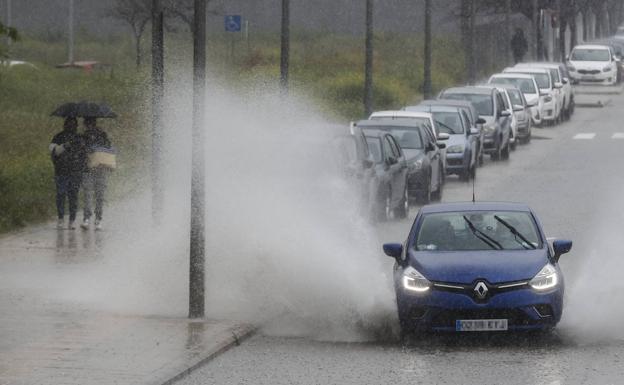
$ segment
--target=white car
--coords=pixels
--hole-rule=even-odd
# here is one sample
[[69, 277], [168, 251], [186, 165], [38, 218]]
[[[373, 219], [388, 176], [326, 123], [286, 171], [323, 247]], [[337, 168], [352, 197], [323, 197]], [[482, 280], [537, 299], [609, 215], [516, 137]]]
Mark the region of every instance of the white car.
[[614, 85], [617, 81], [617, 66], [614, 54], [609, 46], [603, 45], [579, 45], [574, 47], [567, 59], [568, 61], [567, 65], [571, 79], [574, 83], [587, 82], [597, 84]]
[[542, 102], [542, 124], [544, 122], [553, 124], [558, 121], [560, 113], [559, 107], [560, 105], [555, 92], [554, 82], [553, 81], [549, 70], [540, 68], [518, 68], [513, 67], [504, 69], [503, 73], [521, 73], [533, 76], [540, 90], [540, 98]]
[[573, 90], [567, 75], [566, 67], [562, 63], [548, 62], [532, 62], [530, 63], [519, 63], [514, 67], [523, 68], [542, 68], [550, 71], [554, 86], [554, 92], [559, 104], [560, 117], [562, 120], [570, 117], [572, 108], [571, 108], [573, 101]]
[[502, 85], [509, 84], [513, 85], [522, 92], [527, 103], [527, 107], [530, 108], [531, 114], [531, 118], [533, 125], [537, 125], [541, 124], [544, 107], [543, 102], [543, 98], [540, 97], [540, 91], [535, 78], [531, 75], [516, 73], [502, 73], [492, 75], [488, 81], [489, 84], [500, 84]]

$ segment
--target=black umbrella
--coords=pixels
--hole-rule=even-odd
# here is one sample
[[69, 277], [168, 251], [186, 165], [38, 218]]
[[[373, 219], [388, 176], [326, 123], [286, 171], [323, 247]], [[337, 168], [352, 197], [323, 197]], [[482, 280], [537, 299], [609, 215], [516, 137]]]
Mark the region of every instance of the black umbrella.
[[117, 116], [108, 105], [88, 102], [81, 102], [77, 103], [66, 103], [60, 106], [51, 114], [52, 116], [67, 117], [82, 117], [105, 118], [116, 118]]

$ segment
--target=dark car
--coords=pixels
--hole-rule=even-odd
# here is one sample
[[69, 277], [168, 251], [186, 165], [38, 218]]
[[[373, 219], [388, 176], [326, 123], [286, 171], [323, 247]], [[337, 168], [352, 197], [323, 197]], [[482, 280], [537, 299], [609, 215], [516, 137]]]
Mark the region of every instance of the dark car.
[[393, 218], [406, 218], [409, 213], [409, 201], [407, 185], [408, 167], [404, 153], [395, 138], [389, 132], [372, 129], [368, 130], [363, 130], [359, 122], [352, 127], [352, 133], [356, 141], [365, 140], [369, 156], [356, 163], [362, 164], [364, 168], [370, 169], [361, 177], [365, 180], [362, 184], [363, 194], [366, 198], [365, 207], [371, 218], [376, 221], [384, 221]]
[[484, 136], [483, 143], [483, 151], [491, 156], [492, 160], [508, 159], [510, 151], [511, 129], [511, 112], [505, 109], [504, 96], [495, 87], [473, 86], [466, 87], [456, 87], [447, 89], [441, 92], [439, 96], [440, 99], [465, 100], [472, 102], [479, 114], [485, 121], [483, 125]]
[[472, 177], [476, 177], [476, 169], [479, 163], [480, 137], [480, 130], [472, 126], [466, 110], [462, 107], [446, 104], [463, 103], [468, 102], [449, 101], [443, 100], [441, 101], [426, 101], [417, 106], [407, 107], [413, 111], [425, 111], [429, 112], [433, 115], [437, 130], [441, 133], [445, 133], [449, 135], [446, 148], [446, 174], [458, 174], [463, 180], [468, 180]]
[[405, 244], [395, 243], [383, 245], [384, 252], [395, 259], [394, 278], [398, 313], [402, 332], [429, 330], [458, 332], [475, 331], [539, 330], [552, 329], [560, 321], [563, 305], [564, 283], [558, 257], [572, 249], [572, 241], [555, 240], [550, 247], [537, 217], [527, 205], [512, 203], [482, 202], [434, 204], [423, 207], [417, 215]]
[[[444, 175], [443, 161], [441, 151], [446, 144], [434, 141], [423, 126], [415, 123], [413, 119], [395, 119], [388, 121], [363, 120], [357, 123], [357, 127], [367, 135], [372, 132], [380, 131], [390, 133], [397, 139], [402, 151], [405, 155], [408, 167], [407, 173], [408, 177], [408, 199], [417, 200], [428, 203], [431, 199], [438, 199], [442, 196]], [[447, 138], [446, 134], [441, 138]]]

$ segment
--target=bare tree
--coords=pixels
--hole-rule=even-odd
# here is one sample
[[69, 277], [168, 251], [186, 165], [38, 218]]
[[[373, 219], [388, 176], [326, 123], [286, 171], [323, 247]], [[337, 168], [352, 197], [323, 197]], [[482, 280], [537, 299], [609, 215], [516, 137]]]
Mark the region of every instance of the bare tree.
[[[188, 26], [189, 30], [193, 33], [194, 29], [193, 27], [194, 23], [194, 0], [164, 0], [164, 6], [167, 16], [179, 19], [181, 21]], [[206, 11], [207, 15], [222, 15], [223, 11], [219, 8], [214, 7], [209, 9], [209, 7], [212, 0], [206, 0]]]
[[135, 42], [136, 62], [137, 69], [140, 67], [142, 59], [141, 42], [141, 38], [147, 25], [151, 18], [151, 0], [117, 0], [108, 15], [125, 23], [131, 28]]

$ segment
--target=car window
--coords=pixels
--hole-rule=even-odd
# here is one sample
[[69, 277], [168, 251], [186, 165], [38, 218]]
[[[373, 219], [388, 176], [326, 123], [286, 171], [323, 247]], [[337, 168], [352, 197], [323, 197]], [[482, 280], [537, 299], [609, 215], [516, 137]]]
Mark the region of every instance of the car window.
[[509, 100], [507, 96], [506, 92], [502, 91], [504, 92], [501, 92], [501, 96], [503, 103], [503, 105], [505, 110], [509, 110], [510, 109]]
[[528, 79], [513, 78], [497, 77], [493, 77], [490, 82], [492, 84], [511, 84], [515, 86], [520, 89], [523, 93], [532, 94], [537, 93], [535, 86], [532, 80]]
[[[395, 137], [386, 137], [389, 141], [395, 158], [399, 158], [401, 155], [401, 151], [398, 144], [396, 142]], [[405, 137], [405, 134], [413, 134], [413, 129], [401, 135]], [[409, 136], [411, 136], [412, 135], [408, 135], [408, 139], [410, 139]]]
[[388, 139], [388, 137], [384, 137], [382, 144], [383, 146], [383, 154], [384, 160], [385, 160], [391, 157], [397, 157], [394, 153], [391, 145]]
[[610, 61], [611, 59], [610, 51], [607, 49], [574, 49], [570, 56], [570, 60], [575, 61]]
[[462, 133], [471, 126], [471, 120], [470, 120], [466, 111], [462, 110], [461, 111], [462, 124], [464, 129], [462, 132]]
[[559, 75], [559, 71], [557, 69], [553, 68], [549, 69], [551, 76], [553, 80], [553, 82], [561, 82]]
[[375, 163], [381, 163], [383, 162], [381, 145], [381, 141], [379, 138], [373, 137], [366, 137], [366, 141], [371, 155]]
[[504, 110], [504, 104], [501, 97], [500, 93], [497, 92], [495, 95], [495, 99], [496, 111], [498, 113], [500, 113], [500, 111]]
[[433, 213], [425, 215], [421, 222], [414, 247], [418, 251], [440, 252], [449, 251], [491, 250], [497, 249], [512, 250], [521, 250], [542, 248], [542, 242], [534, 220], [530, 212], [514, 211], [467, 211], [465, 212]]
[[461, 100], [466, 100], [472, 102], [474, 106], [478, 111], [479, 115], [488, 116], [493, 116], [493, 108], [491, 96], [486, 94], [479, 94], [457, 93], [446, 93], [442, 95], [442, 99]]
[[522, 94], [520, 91], [512, 89], [513, 90], [508, 90], [508, 93], [510, 97], [513, 104], [516, 105], [524, 106], [523, 97], [522, 99]]

